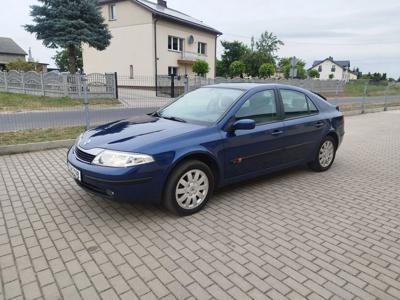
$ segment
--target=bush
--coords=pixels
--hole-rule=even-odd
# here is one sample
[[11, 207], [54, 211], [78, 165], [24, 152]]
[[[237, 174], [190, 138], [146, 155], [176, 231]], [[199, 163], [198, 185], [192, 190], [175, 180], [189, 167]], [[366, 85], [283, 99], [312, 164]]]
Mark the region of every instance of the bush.
[[209, 66], [207, 62], [203, 60], [198, 60], [193, 64], [192, 68], [193, 72], [197, 74], [199, 76], [205, 76], [209, 71]]
[[329, 75], [329, 79], [333, 79], [334, 78], [334, 74], [332, 73], [330, 74]]
[[35, 64], [24, 61], [25, 60], [18, 59], [18, 60], [11, 62], [10, 61], [7, 65], [6, 63], [6, 69], [9, 71], [13, 70], [21, 72], [35, 71]]
[[239, 61], [233, 61], [229, 67], [229, 73], [232, 78], [238, 76], [243, 77], [243, 73], [245, 72], [246, 66], [243, 62]]
[[319, 78], [320, 76], [319, 72], [317, 71], [319, 70], [314, 69], [310, 69], [308, 72], [308, 76], [311, 78]]
[[275, 68], [273, 64], [271, 63], [265, 63], [261, 65], [258, 71], [258, 74], [260, 78], [264, 78], [273, 76], [275, 73]]

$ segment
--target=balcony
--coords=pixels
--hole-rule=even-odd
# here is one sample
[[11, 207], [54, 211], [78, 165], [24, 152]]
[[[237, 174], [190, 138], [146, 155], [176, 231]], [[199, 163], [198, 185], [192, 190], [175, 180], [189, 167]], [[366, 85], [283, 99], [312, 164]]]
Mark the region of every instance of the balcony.
[[181, 53], [181, 57], [177, 62], [182, 65], [193, 65], [196, 61], [205, 56], [194, 52], [190, 52], [184, 51]]

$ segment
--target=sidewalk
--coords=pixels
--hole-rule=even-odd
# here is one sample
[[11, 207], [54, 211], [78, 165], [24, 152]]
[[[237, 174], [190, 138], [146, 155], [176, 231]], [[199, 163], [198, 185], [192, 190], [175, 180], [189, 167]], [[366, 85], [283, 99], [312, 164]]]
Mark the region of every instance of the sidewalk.
[[398, 299], [400, 294], [400, 153], [400, 111], [346, 117], [346, 136], [332, 169], [324, 173], [314, 173], [305, 168], [294, 169], [227, 188], [219, 192], [201, 213], [194, 216], [179, 218], [156, 206], [112, 202], [87, 193], [75, 184], [66, 169], [65, 162], [66, 149], [14, 155], [0, 157], [0, 299], [154, 299], [340, 299]]

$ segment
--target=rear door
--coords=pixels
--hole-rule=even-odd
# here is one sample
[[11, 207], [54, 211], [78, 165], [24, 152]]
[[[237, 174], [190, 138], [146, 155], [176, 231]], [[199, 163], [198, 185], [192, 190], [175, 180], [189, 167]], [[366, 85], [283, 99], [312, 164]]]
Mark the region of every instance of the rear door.
[[234, 118], [235, 120], [246, 119], [252, 119], [256, 121], [256, 127], [251, 130], [237, 130], [234, 132], [225, 132], [225, 144], [224, 155], [225, 159], [224, 166], [224, 172], [227, 179], [270, 169], [275, 167], [281, 164], [281, 152], [283, 148], [283, 130], [284, 124], [281, 117], [276, 91], [271, 89], [254, 93], [248, 98], [236, 113]]
[[285, 147], [283, 160], [284, 164], [288, 164], [311, 159], [322, 138], [324, 133], [328, 126], [328, 122], [323, 119], [316, 106], [308, 96], [300, 91], [288, 89], [279, 89], [280, 98], [281, 98], [284, 115]]

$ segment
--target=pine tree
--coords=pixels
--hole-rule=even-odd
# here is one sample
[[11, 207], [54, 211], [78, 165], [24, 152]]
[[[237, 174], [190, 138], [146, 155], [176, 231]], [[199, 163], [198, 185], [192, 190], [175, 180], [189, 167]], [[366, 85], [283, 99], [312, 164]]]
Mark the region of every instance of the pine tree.
[[51, 48], [63, 48], [68, 51], [69, 69], [70, 73], [75, 74], [77, 69], [76, 54], [76, 49], [80, 47], [84, 43], [98, 50], [104, 50], [110, 45], [111, 35], [97, 4], [97, 0], [38, 0], [42, 5], [31, 5], [31, 13], [34, 23], [33, 25], [25, 25], [25, 29], [31, 33], [35, 33], [37, 39], [42, 40], [45, 46]]

